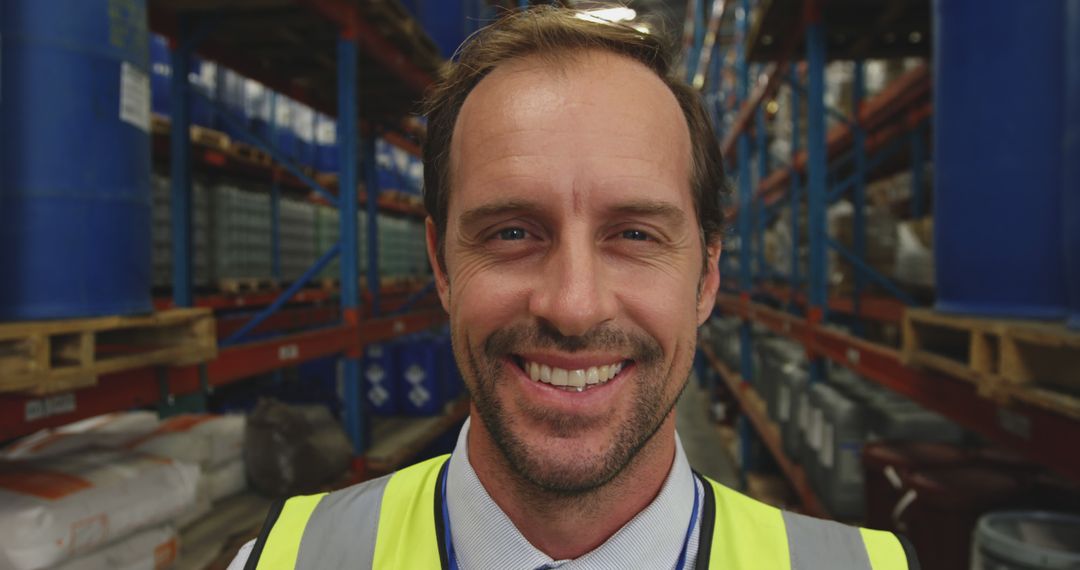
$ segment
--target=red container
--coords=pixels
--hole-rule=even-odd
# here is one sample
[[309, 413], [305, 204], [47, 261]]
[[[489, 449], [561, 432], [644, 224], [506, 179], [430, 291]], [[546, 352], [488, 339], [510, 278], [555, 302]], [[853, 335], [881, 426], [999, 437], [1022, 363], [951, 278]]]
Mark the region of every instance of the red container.
[[866, 526], [876, 529], [898, 531], [893, 516], [894, 510], [905, 493], [904, 480], [915, 470], [934, 467], [960, 466], [970, 460], [970, 454], [965, 450], [954, 445], [938, 443], [899, 442], [895, 443], [871, 443], [864, 447], [862, 458], [865, 473], [866, 505]]
[[898, 529], [912, 541], [924, 570], [953, 570], [969, 568], [972, 533], [979, 517], [990, 510], [1018, 507], [1022, 502], [1026, 487], [1024, 481], [1011, 472], [983, 467], [953, 467], [915, 471], [903, 483], [908, 489], [905, 504], [897, 519]]

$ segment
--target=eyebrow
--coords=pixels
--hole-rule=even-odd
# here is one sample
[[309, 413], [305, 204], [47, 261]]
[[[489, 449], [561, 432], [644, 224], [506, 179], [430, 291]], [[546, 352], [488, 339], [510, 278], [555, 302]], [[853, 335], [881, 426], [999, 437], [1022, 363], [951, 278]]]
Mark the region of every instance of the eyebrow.
[[627, 203], [622, 203], [612, 207], [608, 210], [613, 213], [625, 215], [657, 218], [675, 226], [682, 226], [686, 221], [686, 216], [682, 209], [668, 202], [648, 200], [640, 200]]
[[496, 217], [510, 213], [534, 210], [540, 209], [540, 205], [532, 201], [519, 199], [508, 199], [484, 205], [468, 210], [461, 215], [460, 221], [461, 225], [467, 227], [492, 217]]

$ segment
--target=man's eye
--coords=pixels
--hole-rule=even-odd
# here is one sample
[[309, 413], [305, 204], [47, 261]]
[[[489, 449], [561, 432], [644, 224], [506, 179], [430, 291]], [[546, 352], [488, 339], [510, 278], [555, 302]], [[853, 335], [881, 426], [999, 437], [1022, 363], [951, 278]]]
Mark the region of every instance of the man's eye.
[[505, 228], [507, 229], [500, 230], [497, 235], [500, 240], [524, 240], [527, 234], [525, 230], [521, 228]]
[[623, 238], [631, 240], [642, 241], [646, 241], [650, 239], [650, 235], [645, 232], [640, 230], [626, 230], [621, 233]]

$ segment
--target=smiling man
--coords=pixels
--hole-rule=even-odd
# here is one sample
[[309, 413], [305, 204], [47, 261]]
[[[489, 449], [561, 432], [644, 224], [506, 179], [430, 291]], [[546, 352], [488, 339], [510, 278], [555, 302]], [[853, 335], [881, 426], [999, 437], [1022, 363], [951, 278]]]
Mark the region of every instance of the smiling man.
[[238, 555], [234, 568], [416, 568], [523, 569], [549, 568], [908, 569], [906, 549], [896, 536], [783, 513], [693, 473], [676, 435], [673, 407], [688, 378], [696, 346], [696, 328], [710, 316], [719, 283], [718, 264], [722, 218], [718, 199], [725, 186], [719, 150], [697, 94], [672, 76], [670, 55], [658, 40], [628, 27], [579, 19], [569, 10], [545, 7], [508, 15], [471, 38], [428, 100], [429, 136], [424, 146], [428, 249], [442, 303], [449, 313], [455, 355], [472, 397], [472, 411], [453, 453], [332, 494], [293, 498], [271, 512], [261, 537]]

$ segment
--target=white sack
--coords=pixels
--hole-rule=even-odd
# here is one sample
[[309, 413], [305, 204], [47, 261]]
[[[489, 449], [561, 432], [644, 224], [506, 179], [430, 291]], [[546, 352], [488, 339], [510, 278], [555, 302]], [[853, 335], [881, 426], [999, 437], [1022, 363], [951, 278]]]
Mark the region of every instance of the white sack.
[[173, 566], [179, 554], [179, 537], [174, 527], [166, 525], [141, 531], [117, 541], [91, 553], [72, 560], [57, 567], [56, 570], [164, 570]]
[[117, 450], [91, 450], [76, 454], [23, 462], [0, 463], [0, 569], [31, 570], [48, 567], [87, 553], [142, 529], [169, 521], [194, 500], [200, 472], [197, 466], [152, 456]]

